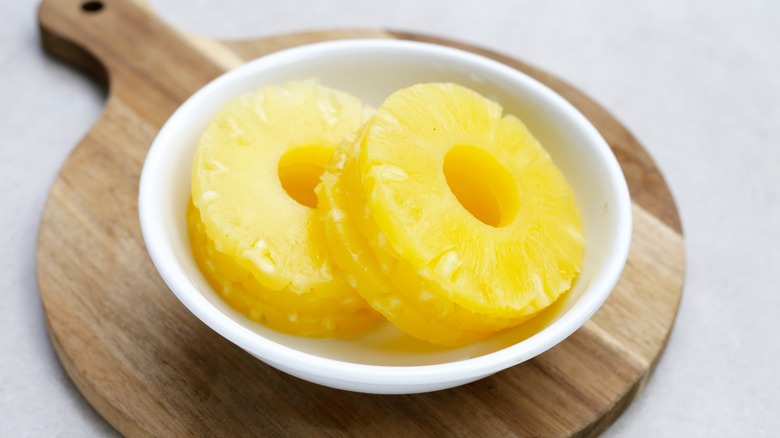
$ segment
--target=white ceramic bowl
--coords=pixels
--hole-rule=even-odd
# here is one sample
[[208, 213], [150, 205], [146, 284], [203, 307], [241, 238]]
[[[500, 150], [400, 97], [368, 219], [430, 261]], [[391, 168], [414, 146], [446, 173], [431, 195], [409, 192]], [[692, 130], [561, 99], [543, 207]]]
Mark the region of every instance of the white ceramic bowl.
[[[156, 137], [145, 162], [140, 183], [139, 207], [142, 232], [152, 260], [169, 287], [190, 311], [221, 335], [269, 365], [306, 380], [335, 388], [372, 393], [414, 393], [443, 389], [471, 382], [532, 358], [559, 343], [586, 322], [608, 296], [619, 277], [627, 257], [631, 235], [631, 207], [625, 179], [611, 150], [595, 128], [563, 98], [530, 77], [495, 61], [466, 52], [429, 44], [388, 40], [350, 40], [302, 46], [262, 57], [224, 74], [193, 95], [171, 117]], [[573, 187], [583, 220], [587, 244], [583, 269], [570, 294], [532, 322], [462, 348], [448, 349], [413, 340], [388, 324], [367, 335], [351, 340], [310, 339], [281, 334], [249, 321], [222, 302], [202, 276], [193, 259], [187, 237], [185, 213], [189, 195], [191, 165], [198, 138], [215, 112], [232, 98], [266, 84], [316, 77], [325, 85], [352, 93], [376, 107], [392, 92], [415, 83], [451, 81], [469, 87], [501, 103], [506, 111], [520, 117], [548, 150]]]

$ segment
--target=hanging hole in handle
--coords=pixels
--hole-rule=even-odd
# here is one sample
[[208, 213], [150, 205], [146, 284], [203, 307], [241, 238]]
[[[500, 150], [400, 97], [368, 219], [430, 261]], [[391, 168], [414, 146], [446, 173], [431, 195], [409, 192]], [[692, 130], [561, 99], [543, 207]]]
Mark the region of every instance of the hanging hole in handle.
[[104, 6], [103, 2], [99, 1], [86, 1], [88, 2], [84, 2], [81, 6], [81, 8], [84, 12], [91, 13], [95, 13], [101, 11], [104, 7]]

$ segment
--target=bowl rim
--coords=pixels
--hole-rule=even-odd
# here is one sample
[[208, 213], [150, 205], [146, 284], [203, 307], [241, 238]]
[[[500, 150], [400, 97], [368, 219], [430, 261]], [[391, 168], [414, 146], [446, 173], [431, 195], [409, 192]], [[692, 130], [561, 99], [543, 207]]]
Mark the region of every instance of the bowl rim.
[[[224, 73], [197, 91], [180, 105], [158, 132], [145, 159], [140, 179], [138, 204], [141, 229], [145, 244], [153, 262], [164, 281], [182, 303], [199, 319], [222, 336], [258, 358], [283, 370], [292, 370], [330, 381], [336, 380], [358, 384], [400, 386], [441, 384], [474, 376], [471, 380], [494, 373], [534, 357], [561, 342], [584, 324], [608, 297], [620, 277], [628, 256], [632, 232], [632, 206], [625, 178], [615, 156], [597, 129], [571, 103], [539, 81], [507, 65], [481, 55], [431, 43], [385, 39], [353, 39], [321, 42], [294, 47], [260, 57]], [[456, 64], [479, 67], [539, 94], [565, 114], [575, 127], [590, 138], [607, 175], [608, 184], [615, 201], [611, 208], [615, 214], [617, 227], [614, 231], [613, 248], [606, 252], [605, 268], [599, 272], [576, 303], [552, 323], [527, 339], [499, 350], [463, 360], [427, 365], [379, 365], [358, 363], [329, 358], [302, 351], [264, 337], [239, 323], [217, 308], [192, 285], [183, 269], [176, 262], [172, 249], [166, 245], [166, 234], [162, 222], [150, 204], [156, 195], [156, 175], [167, 166], [159, 159], [165, 147], [182, 128], [192, 112], [229, 83], [240, 81], [278, 65], [337, 55], [368, 51], [411, 52], [423, 55], [451, 58]]]

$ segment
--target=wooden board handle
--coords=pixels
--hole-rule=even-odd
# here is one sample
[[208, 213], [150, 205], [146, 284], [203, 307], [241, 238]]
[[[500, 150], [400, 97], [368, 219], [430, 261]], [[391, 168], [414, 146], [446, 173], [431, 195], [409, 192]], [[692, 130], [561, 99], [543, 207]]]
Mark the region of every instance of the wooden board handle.
[[95, 10], [89, 11], [84, 9], [94, 9], [94, 6], [88, 6], [88, 2], [103, 5], [101, 2], [45, 0], [39, 5], [38, 16], [42, 46], [46, 52], [90, 74], [103, 86], [108, 86], [108, 74], [105, 68], [97, 58], [90, 51], [86, 49], [87, 45], [75, 42], [80, 35], [74, 30], [78, 30], [86, 24], [81, 24], [78, 29], [69, 26], [75, 20], [81, 21], [88, 12], [92, 14], [99, 12]]
[[119, 98], [135, 112], [143, 115], [155, 126], [160, 126], [180, 102], [180, 96], [188, 96], [226, 69], [225, 62], [214, 62], [214, 53], [220, 54], [219, 47], [202, 47], [198, 38], [173, 29], [156, 16], [143, 0], [44, 0], [39, 7], [39, 20], [44, 48], [50, 53], [88, 72], [109, 89], [109, 106], [112, 99]]
[[[38, 14], [44, 48], [50, 53], [87, 70], [103, 80], [107, 79], [108, 69], [111, 75], [145, 57], [145, 53], [164, 27], [149, 10], [145, 3], [132, 0], [44, 0], [39, 7]], [[115, 37], [122, 34], [122, 38]]]

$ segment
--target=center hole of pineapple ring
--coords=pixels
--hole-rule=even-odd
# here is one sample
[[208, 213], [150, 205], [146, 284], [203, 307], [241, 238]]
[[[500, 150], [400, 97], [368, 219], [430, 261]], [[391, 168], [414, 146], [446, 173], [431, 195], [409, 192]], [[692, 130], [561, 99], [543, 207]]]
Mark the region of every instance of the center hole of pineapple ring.
[[443, 172], [448, 185], [460, 204], [476, 218], [485, 224], [495, 227], [502, 227], [512, 223], [518, 211], [518, 194], [514, 179], [505, 166], [500, 163], [492, 154], [480, 148], [472, 146], [455, 146], [448, 151], [444, 158]]
[[314, 190], [319, 182], [325, 167], [332, 157], [333, 149], [321, 146], [304, 146], [291, 149], [284, 153], [278, 164], [278, 176], [282, 186], [289, 196], [301, 205], [313, 208], [317, 208], [317, 197]]

